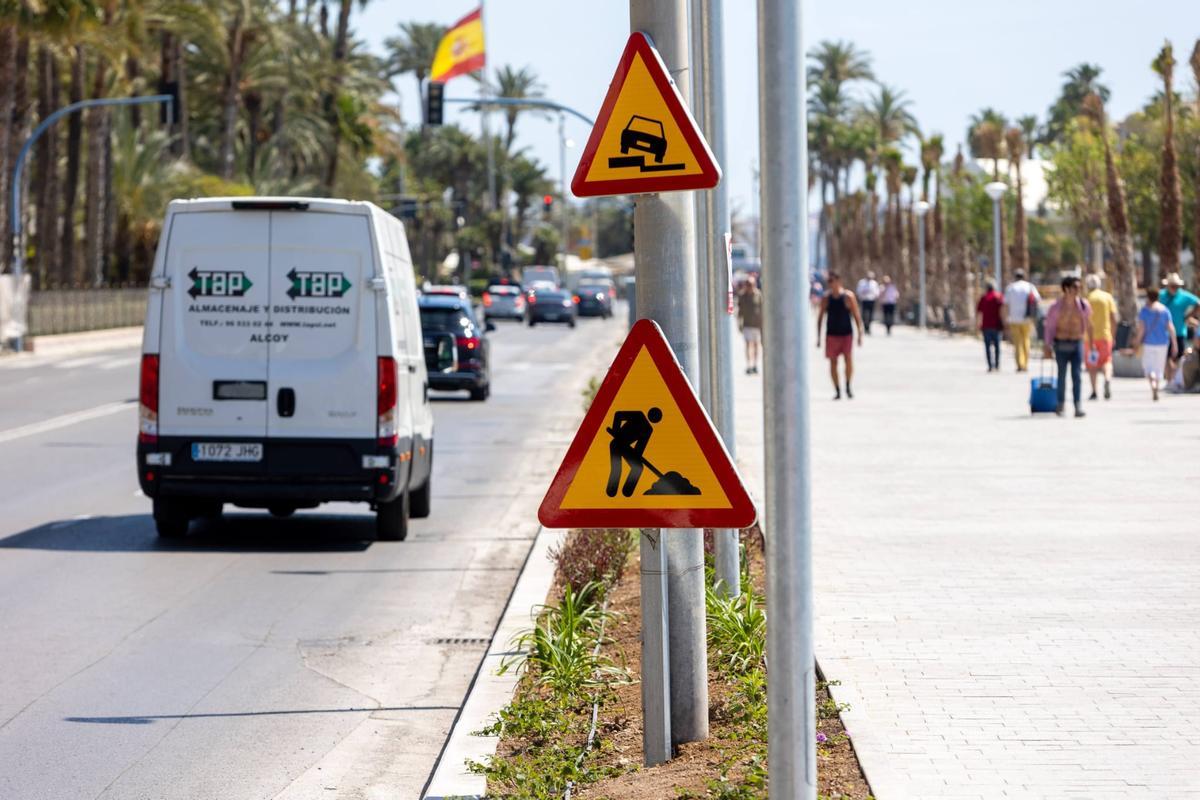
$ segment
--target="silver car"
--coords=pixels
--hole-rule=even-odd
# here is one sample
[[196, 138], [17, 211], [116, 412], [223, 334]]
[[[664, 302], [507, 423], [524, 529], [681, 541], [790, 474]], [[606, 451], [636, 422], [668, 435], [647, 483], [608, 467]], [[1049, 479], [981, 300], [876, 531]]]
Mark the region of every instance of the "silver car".
[[524, 319], [526, 311], [526, 300], [520, 288], [514, 285], [498, 285], [489, 286], [483, 295], [484, 315], [489, 319], [514, 319], [520, 321]]

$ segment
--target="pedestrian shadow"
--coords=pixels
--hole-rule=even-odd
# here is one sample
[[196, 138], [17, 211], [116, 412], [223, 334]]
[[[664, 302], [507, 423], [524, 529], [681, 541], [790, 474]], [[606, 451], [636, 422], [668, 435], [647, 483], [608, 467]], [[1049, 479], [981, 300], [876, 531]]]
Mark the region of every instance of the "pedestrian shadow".
[[187, 537], [167, 541], [158, 537], [151, 515], [124, 515], [52, 522], [0, 539], [0, 549], [21, 549], [90, 552], [144, 552], [148, 551], [187, 552], [357, 552], [366, 550], [374, 541], [375, 527], [374, 518], [370, 516], [300, 514], [290, 519], [277, 519], [264, 513], [231, 513], [214, 520], [194, 520]]
[[431, 706], [404, 706], [356, 707], [321, 709], [296, 709], [244, 712], [226, 712], [115, 716], [76, 716], [62, 718], [66, 722], [92, 724], [147, 725], [162, 720], [210, 719], [327, 714], [402, 712], [458, 711], [458, 706], [429, 705]]

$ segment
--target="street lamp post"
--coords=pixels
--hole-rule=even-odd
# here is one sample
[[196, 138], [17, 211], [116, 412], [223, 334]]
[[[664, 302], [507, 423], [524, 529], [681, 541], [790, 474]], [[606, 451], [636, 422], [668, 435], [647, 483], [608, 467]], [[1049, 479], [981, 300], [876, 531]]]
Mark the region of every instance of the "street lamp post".
[[1006, 183], [999, 181], [989, 182], [984, 188], [986, 192], [993, 202], [994, 274], [995, 284], [998, 291], [1002, 287], [1001, 222], [1001, 201], [1007, 191], [1008, 187]]
[[919, 310], [918, 327], [922, 330], [926, 329], [927, 319], [926, 264], [925, 225], [925, 218], [930, 208], [928, 201], [920, 200], [913, 206], [918, 219], [919, 283]]

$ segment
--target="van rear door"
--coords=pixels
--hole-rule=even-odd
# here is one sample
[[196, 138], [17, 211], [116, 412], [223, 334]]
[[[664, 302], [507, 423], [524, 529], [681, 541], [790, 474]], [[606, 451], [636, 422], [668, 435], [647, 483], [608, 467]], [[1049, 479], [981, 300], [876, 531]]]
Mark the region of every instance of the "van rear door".
[[168, 231], [165, 271], [172, 283], [163, 300], [160, 346], [159, 436], [179, 436], [220, 441], [261, 440], [267, 431], [267, 345], [263, 338], [269, 329], [268, 304], [271, 289], [269, 234], [261, 219], [231, 211], [173, 213]]
[[[364, 215], [301, 211], [271, 211], [271, 280], [270, 294], [271, 318], [268, 371], [270, 391], [267, 432], [272, 439], [341, 439], [372, 440], [376, 437], [377, 351], [375, 317], [375, 292], [367, 285], [374, 272], [374, 250], [368, 218]], [[272, 472], [291, 464], [276, 463], [272, 456]], [[337, 459], [332, 453], [317, 457]]]

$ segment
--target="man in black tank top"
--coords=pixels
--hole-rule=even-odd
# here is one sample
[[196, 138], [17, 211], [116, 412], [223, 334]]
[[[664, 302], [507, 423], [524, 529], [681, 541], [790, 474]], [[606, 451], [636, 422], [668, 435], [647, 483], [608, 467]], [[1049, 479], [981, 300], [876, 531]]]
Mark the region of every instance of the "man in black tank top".
[[853, 399], [851, 383], [853, 375], [853, 347], [857, 328], [857, 342], [860, 347], [863, 343], [863, 322], [855, 294], [843, 287], [840, 277], [836, 272], [830, 271], [827, 277], [829, 290], [822, 298], [817, 324], [817, 348], [821, 347], [822, 321], [828, 321], [825, 330], [825, 353], [830, 362], [830, 374], [835, 390], [835, 400], [841, 399], [841, 389], [838, 372], [838, 357], [843, 356], [845, 363], [845, 386], [847, 398]]

